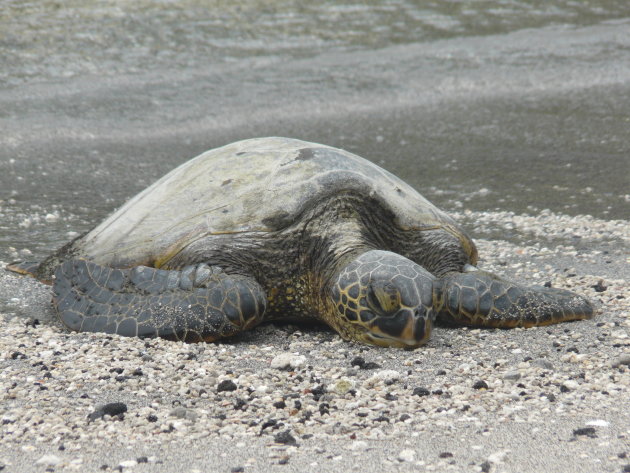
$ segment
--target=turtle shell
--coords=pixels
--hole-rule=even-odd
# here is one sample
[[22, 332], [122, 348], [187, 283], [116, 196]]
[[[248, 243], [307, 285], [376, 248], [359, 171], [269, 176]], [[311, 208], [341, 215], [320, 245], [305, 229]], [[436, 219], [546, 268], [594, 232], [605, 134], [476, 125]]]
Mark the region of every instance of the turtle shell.
[[402, 180], [367, 160], [346, 151], [319, 144], [277, 137], [244, 140], [208, 151], [178, 167], [130, 200], [77, 242], [75, 248], [82, 255], [98, 263], [121, 267], [145, 264], [160, 267], [194, 240], [215, 235], [243, 234], [254, 232], [272, 232], [292, 223], [305, 208], [329, 196], [351, 191], [378, 200], [395, 215], [395, 223], [402, 229], [457, 228], [452, 219], [438, 209]]

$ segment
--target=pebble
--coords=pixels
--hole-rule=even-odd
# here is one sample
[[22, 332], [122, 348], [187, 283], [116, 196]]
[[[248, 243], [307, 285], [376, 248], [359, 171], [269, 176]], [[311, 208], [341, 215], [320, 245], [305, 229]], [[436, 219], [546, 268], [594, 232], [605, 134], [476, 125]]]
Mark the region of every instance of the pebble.
[[473, 389], [481, 390], [482, 389], [488, 389], [489, 387], [486, 381], [482, 380], [477, 380], [473, 385]]
[[586, 422], [587, 427], [588, 426], [605, 427], [607, 427], [611, 424], [610, 423], [602, 419], [595, 419], [597, 420], [593, 420]]
[[274, 442], [287, 445], [297, 445], [297, 442], [295, 438], [291, 435], [290, 431], [287, 430], [279, 433], [274, 436]]
[[238, 387], [235, 382], [229, 379], [228, 379], [221, 381], [217, 386], [217, 392], [229, 392], [237, 390]]
[[49, 454], [47, 454], [38, 459], [35, 463], [39, 465], [57, 466], [60, 462], [61, 464], [61, 458], [55, 455]]
[[562, 385], [564, 387], [568, 390], [575, 390], [579, 387], [579, 383], [573, 380], [567, 380], [563, 382]]
[[106, 415], [113, 416], [121, 415], [127, 411], [127, 404], [120, 402], [113, 402], [101, 406], [97, 406], [93, 412], [88, 415], [88, 420], [95, 420], [102, 417]]
[[594, 427], [582, 427], [584, 428], [579, 428], [574, 430], [573, 433], [574, 436], [585, 436], [591, 438], [595, 438], [597, 437], [596, 430]]
[[401, 373], [396, 370], [380, 370], [375, 373], [369, 378], [366, 381], [366, 386], [368, 387], [373, 386], [381, 382], [387, 385], [393, 383], [397, 381], [401, 378]]
[[552, 370], [554, 369], [554, 365], [549, 361], [545, 359], [538, 359], [534, 361], [534, 364], [539, 367], [548, 370]]
[[517, 370], [513, 370], [507, 372], [503, 374], [503, 379], [511, 381], [516, 381], [520, 379], [521, 375], [519, 371]]
[[630, 366], [630, 354], [625, 354], [615, 358], [611, 363], [612, 368], [617, 368], [621, 366]]
[[423, 387], [417, 387], [413, 389], [412, 395], [417, 396], [426, 396], [430, 395], [430, 391], [427, 389]]
[[506, 450], [501, 450], [494, 453], [488, 456], [487, 461], [488, 461], [495, 464], [500, 464], [504, 462], [508, 455], [511, 451], [510, 449], [504, 449]]
[[290, 368], [295, 369], [299, 368], [304, 365], [306, 361], [306, 357], [301, 355], [297, 355], [290, 353], [282, 353], [277, 355], [271, 360], [270, 367], [274, 369], [284, 370]]
[[340, 395], [344, 395], [354, 388], [355, 383], [349, 379], [343, 378], [335, 382], [333, 386], [332, 391]]
[[398, 455], [398, 460], [402, 462], [412, 462], [414, 461], [416, 456], [416, 452], [414, 450], [410, 449], [403, 449]]

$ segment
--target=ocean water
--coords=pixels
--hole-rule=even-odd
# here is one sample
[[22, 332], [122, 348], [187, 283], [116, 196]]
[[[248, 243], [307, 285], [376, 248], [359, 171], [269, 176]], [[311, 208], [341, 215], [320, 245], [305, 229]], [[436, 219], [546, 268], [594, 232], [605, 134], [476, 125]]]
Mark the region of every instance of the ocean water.
[[571, 215], [589, 214], [601, 219], [630, 218], [630, 1], [606, 1], [340, 1], [312, 2], [250, 0], [246, 1], [6, 0], [0, 2], [0, 261], [21, 257], [40, 258], [78, 233], [85, 232], [123, 202], [175, 166], [209, 148], [252, 136], [281, 135], [321, 142], [356, 152], [401, 176], [445, 210], [503, 210], [534, 215], [544, 209]]

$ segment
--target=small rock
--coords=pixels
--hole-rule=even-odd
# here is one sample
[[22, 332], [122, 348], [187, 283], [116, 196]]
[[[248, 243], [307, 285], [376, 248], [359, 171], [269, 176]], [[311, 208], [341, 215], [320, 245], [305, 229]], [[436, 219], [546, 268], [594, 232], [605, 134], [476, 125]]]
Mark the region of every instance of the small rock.
[[359, 356], [356, 356], [351, 362], [351, 366], [357, 366], [359, 369], [364, 370], [368, 370], [377, 369], [381, 367], [380, 365], [374, 362], [366, 362], [364, 358]]
[[414, 450], [410, 449], [403, 449], [398, 455], [398, 460], [401, 462], [412, 462], [415, 460], [415, 456], [416, 454]]
[[602, 419], [596, 419], [586, 422], [587, 427], [588, 426], [604, 427], [608, 427], [610, 425], [609, 422], [606, 421]]
[[185, 407], [179, 406], [171, 410], [169, 414], [170, 416], [178, 418], [185, 418], [187, 413], [187, 409]]
[[567, 389], [563, 392], [568, 392], [568, 391], [577, 389], [579, 387], [579, 383], [573, 380], [567, 380], [563, 382], [561, 388], [563, 387]]
[[92, 421], [101, 418], [105, 415], [108, 415], [113, 417], [119, 415], [124, 414], [127, 410], [127, 404], [120, 402], [115, 402], [113, 403], [109, 403], [102, 406], [98, 406], [93, 413], [88, 414], [88, 420]]
[[596, 292], [604, 292], [609, 288], [606, 286], [604, 286], [604, 282], [603, 279], [600, 279], [595, 285], [591, 286]]
[[614, 368], [617, 368], [623, 365], [628, 366], [630, 366], [630, 354], [623, 354], [611, 362], [611, 366]]
[[306, 357], [301, 355], [297, 355], [290, 353], [281, 353], [273, 358], [270, 365], [272, 369], [276, 369], [283, 370], [291, 368], [292, 369], [296, 369], [302, 366], [306, 363]]
[[488, 456], [487, 460], [492, 463], [497, 464], [502, 464], [505, 459], [510, 452], [511, 450], [508, 449], [504, 450], [498, 451]]
[[360, 369], [366, 363], [365, 359], [362, 357], [358, 356], [354, 358], [353, 358], [350, 364], [352, 365], [350, 366], [358, 366]]
[[353, 451], [366, 450], [368, 447], [368, 443], [364, 441], [358, 440], [357, 440], [353, 442], [347, 447], [346, 446], [347, 449]]
[[454, 456], [451, 452], [442, 452], [437, 456], [440, 458], [450, 458]]
[[382, 382], [387, 385], [390, 385], [399, 380], [401, 376], [400, 372], [393, 370], [382, 370], [377, 372], [366, 381], [367, 386], [373, 386], [378, 383]]
[[596, 429], [593, 427], [582, 427], [584, 428], [579, 428], [574, 430], [573, 433], [574, 436], [586, 436], [590, 438], [595, 438], [597, 437], [596, 433]]
[[119, 463], [119, 468], [123, 469], [128, 468], [132, 468], [138, 464], [139, 463], [135, 460], [127, 460]]
[[332, 390], [332, 391], [338, 394], [343, 395], [349, 392], [354, 387], [354, 383], [350, 380], [344, 378], [340, 379], [333, 385]]
[[474, 383], [473, 388], [478, 390], [483, 389], [488, 389], [489, 387], [487, 383], [483, 380], [479, 380]]
[[275, 435], [274, 438], [274, 442], [287, 445], [293, 445], [293, 446], [297, 445], [297, 441], [296, 440], [291, 434], [289, 430], [286, 430]]
[[217, 392], [231, 391], [235, 391], [237, 389], [237, 385], [231, 380], [227, 379], [220, 382], [217, 387]]
[[421, 397], [430, 395], [430, 391], [427, 389], [423, 387], [417, 387], [413, 389], [412, 395], [419, 396]]
[[519, 371], [517, 370], [512, 370], [505, 373], [504, 372], [503, 378], [504, 380], [515, 381], [520, 379], [521, 375]]
[[554, 369], [554, 365], [550, 362], [548, 360], [540, 358], [535, 361], [534, 360], [534, 364], [539, 367], [548, 370], [552, 370]]
[[35, 462], [36, 464], [41, 465], [55, 466], [59, 464], [61, 462], [61, 458], [55, 455], [49, 454], [43, 456]]

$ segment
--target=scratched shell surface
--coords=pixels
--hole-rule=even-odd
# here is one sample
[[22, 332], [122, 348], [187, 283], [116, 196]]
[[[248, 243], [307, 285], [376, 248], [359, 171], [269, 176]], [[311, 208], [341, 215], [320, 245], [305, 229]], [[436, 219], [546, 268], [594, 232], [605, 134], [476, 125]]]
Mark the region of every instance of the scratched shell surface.
[[397, 224], [403, 229], [433, 227], [454, 222], [403, 181], [385, 170], [358, 156], [343, 150], [293, 139], [274, 137], [244, 140], [205, 152], [178, 167], [131, 199], [83, 238], [80, 246], [89, 258], [102, 263], [115, 261], [129, 263], [162, 259], [167, 254], [172, 254], [193, 241], [210, 236], [273, 231], [297, 219], [302, 210], [328, 196], [346, 192], [356, 192], [375, 198], [394, 212]]

